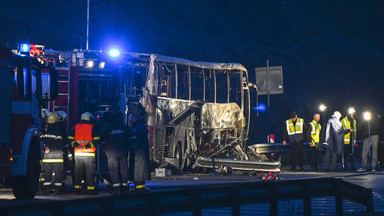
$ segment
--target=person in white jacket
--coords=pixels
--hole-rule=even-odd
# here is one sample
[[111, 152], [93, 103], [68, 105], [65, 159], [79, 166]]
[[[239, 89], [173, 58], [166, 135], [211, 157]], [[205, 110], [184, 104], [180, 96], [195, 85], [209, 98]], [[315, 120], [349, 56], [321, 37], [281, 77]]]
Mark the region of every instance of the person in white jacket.
[[[343, 139], [344, 135], [353, 131], [353, 129], [343, 129], [342, 123], [340, 122], [341, 114], [339, 111], [335, 111], [329, 120], [328, 120], [325, 131], [325, 139], [323, 145], [327, 150], [326, 149], [326, 154], [324, 160], [324, 164], [327, 170], [336, 171], [337, 167], [337, 159], [338, 155], [341, 155], [344, 151]], [[332, 161], [332, 166], [330, 170], [329, 168], [329, 163], [331, 159]]]

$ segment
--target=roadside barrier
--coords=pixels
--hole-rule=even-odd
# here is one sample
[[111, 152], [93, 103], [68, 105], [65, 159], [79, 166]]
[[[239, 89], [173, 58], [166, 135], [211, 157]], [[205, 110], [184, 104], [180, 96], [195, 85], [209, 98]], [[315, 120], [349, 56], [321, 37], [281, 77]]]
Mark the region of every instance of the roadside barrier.
[[286, 200], [302, 199], [304, 215], [311, 215], [311, 199], [316, 197], [335, 196], [335, 203], [336, 215], [343, 215], [343, 198], [366, 206], [367, 212], [374, 212], [372, 189], [365, 188], [361, 186], [350, 183], [337, 178], [316, 178], [309, 179], [270, 181], [266, 180], [260, 181], [250, 181], [244, 182], [213, 185], [200, 185], [181, 188], [152, 190], [150, 193], [112, 196], [106, 195], [106, 196], [87, 198], [75, 197], [70, 200], [33, 200], [8, 203], [0, 207], [1, 215], [44, 215], [48, 216], [53, 215], [63, 216], [76, 215], [159, 215], [167, 213], [184, 212], [188, 211], [197, 216], [202, 215], [202, 210], [211, 208], [232, 207], [232, 215], [240, 215], [241, 206], [248, 204], [269, 203], [270, 207], [270, 215], [278, 216], [278, 202]]

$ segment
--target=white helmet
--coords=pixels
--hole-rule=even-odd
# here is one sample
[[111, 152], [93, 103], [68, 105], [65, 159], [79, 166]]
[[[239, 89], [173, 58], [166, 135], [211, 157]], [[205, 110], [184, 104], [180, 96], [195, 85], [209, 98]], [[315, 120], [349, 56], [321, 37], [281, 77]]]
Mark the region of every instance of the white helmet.
[[45, 108], [41, 110], [41, 115], [43, 119], [44, 117], [44, 119], [48, 117], [50, 112], [49, 111], [49, 110]]
[[90, 121], [91, 121], [95, 118], [93, 116], [90, 112], [86, 112], [81, 115], [81, 120]]
[[67, 118], [67, 114], [63, 111], [57, 111], [58, 116], [59, 114], [59, 119], [57, 119], [61, 122], [62, 122]]
[[47, 122], [48, 124], [52, 124], [56, 123], [59, 119], [59, 116], [57, 112], [50, 112], [50, 114], [48, 116]]

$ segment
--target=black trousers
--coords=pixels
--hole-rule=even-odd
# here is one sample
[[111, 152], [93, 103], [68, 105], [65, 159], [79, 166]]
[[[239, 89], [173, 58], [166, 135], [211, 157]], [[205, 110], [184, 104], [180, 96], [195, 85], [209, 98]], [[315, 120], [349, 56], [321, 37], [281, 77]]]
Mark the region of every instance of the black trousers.
[[127, 154], [120, 154], [122, 155], [115, 154], [111, 154], [107, 153], [108, 161], [109, 175], [110, 173], [111, 180], [114, 186], [119, 186], [128, 182], [128, 167]]
[[296, 168], [296, 159], [298, 162], [298, 166], [299, 164], [300, 168], [303, 168], [304, 164], [304, 145], [303, 141], [299, 142], [290, 142], [290, 154], [291, 164], [291, 168]]
[[[44, 182], [53, 184], [57, 186], [61, 186], [65, 178], [64, 162], [58, 162], [56, 163], [43, 163], [43, 174]], [[52, 180], [52, 175], [54, 171], [55, 175], [53, 181]]]
[[319, 152], [318, 148], [315, 146], [313, 147], [311, 147], [311, 168], [313, 169], [317, 169], [317, 164]]
[[87, 188], [87, 190], [94, 190], [95, 188], [94, 176], [96, 165], [96, 161], [95, 156], [76, 156], [76, 152], [75, 155], [75, 161], [74, 170], [75, 174], [74, 183], [74, 188], [77, 189], [81, 189], [81, 183], [83, 179], [85, 180]]

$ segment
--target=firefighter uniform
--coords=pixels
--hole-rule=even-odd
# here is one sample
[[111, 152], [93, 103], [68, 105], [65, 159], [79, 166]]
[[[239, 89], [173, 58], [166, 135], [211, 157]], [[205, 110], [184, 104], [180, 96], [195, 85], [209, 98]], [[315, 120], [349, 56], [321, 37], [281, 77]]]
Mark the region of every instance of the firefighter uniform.
[[134, 135], [132, 146], [130, 150], [129, 164], [130, 180], [134, 181], [135, 187], [135, 192], [140, 193], [148, 191], [145, 185], [145, 181], [151, 179], [150, 174], [149, 148], [148, 139], [148, 131], [144, 122], [140, 117], [134, 114], [129, 115], [129, 119]]
[[108, 160], [108, 164], [109, 172], [113, 186], [111, 193], [116, 194], [120, 194], [127, 190], [128, 190], [128, 152], [131, 145], [131, 138], [133, 134], [130, 128], [124, 124], [123, 120], [123, 116], [120, 112], [114, 114], [112, 122], [104, 127], [102, 134], [101, 139], [105, 141], [105, 150]]
[[[344, 168], [347, 169], [347, 165], [348, 161], [349, 160], [351, 164], [351, 170], [356, 170], [354, 160], [354, 156], [352, 150], [356, 145], [356, 121], [353, 117], [353, 113], [352, 115], [349, 115], [343, 118], [341, 121], [344, 130], [345, 129], [353, 129], [353, 132], [344, 135], [344, 145], [345, 143], [344, 150]], [[350, 144], [353, 143], [353, 146]], [[350, 123], [353, 122], [352, 124]]]
[[[310, 133], [309, 137], [310, 142], [310, 146], [312, 150], [311, 159], [311, 168], [314, 172], [315, 171], [319, 168], [317, 168], [317, 163], [319, 150], [320, 136], [321, 126], [318, 121], [314, 120], [308, 124], [308, 132]], [[314, 118], [318, 118], [319, 121], [320, 119], [320, 115], [315, 113]]]
[[85, 180], [86, 185], [86, 189], [89, 194], [96, 194], [95, 187], [94, 177], [96, 165], [96, 144], [100, 139], [96, 126], [92, 124], [93, 117], [89, 112], [82, 114], [81, 120], [71, 131], [68, 137], [69, 140], [72, 140], [71, 144], [74, 148], [74, 156], [75, 160], [74, 169], [74, 188], [76, 193], [80, 193], [82, 189], [82, 180]]
[[[57, 121], [57, 113], [51, 112], [48, 117], [48, 123], [45, 131], [41, 138], [44, 143], [44, 154], [42, 162], [43, 171], [41, 181], [44, 187], [43, 191], [46, 193], [50, 193], [50, 189], [53, 185], [55, 194], [59, 194], [62, 190], [63, 182], [65, 178], [64, 159], [64, 146], [66, 143], [67, 136], [62, 124], [62, 123]], [[54, 178], [52, 178], [54, 172]]]

